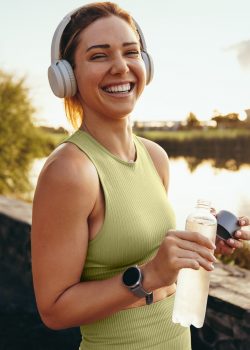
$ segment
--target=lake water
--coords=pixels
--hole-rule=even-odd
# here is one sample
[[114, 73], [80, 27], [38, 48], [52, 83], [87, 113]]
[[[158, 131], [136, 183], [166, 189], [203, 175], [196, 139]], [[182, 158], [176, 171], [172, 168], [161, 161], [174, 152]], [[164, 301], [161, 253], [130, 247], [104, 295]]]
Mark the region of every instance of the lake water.
[[[182, 157], [178, 158], [170, 158], [170, 178], [169, 197], [176, 214], [177, 228], [184, 229], [186, 216], [190, 213], [199, 198], [208, 199], [212, 202], [212, 206], [218, 211], [224, 209], [231, 211], [238, 216], [246, 215], [250, 216], [250, 164], [244, 164], [240, 166], [238, 170], [229, 170], [216, 168], [213, 161], [205, 160], [192, 168], [188, 162]], [[34, 187], [39, 174], [45, 162], [46, 158], [34, 160], [30, 175], [30, 180]]]
[[239, 170], [235, 171], [224, 169], [219, 169], [212, 166], [212, 161], [204, 161], [198, 165], [196, 169], [192, 172], [189, 170], [188, 165], [184, 158], [170, 160], [171, 163], [170, 168], [170, 184], [169, 197], [175, 209], [177, 217], [177, 226], [180, 228], [184, 228], [185, 224], [185, 219], [187, 215], [192, 209], [198, 198], [210, 199], [213, 207], [218, 211], [223, 209], [231, 211], [238, 216], [246, 215], [250, 216], [250, 165], [242, 165]]

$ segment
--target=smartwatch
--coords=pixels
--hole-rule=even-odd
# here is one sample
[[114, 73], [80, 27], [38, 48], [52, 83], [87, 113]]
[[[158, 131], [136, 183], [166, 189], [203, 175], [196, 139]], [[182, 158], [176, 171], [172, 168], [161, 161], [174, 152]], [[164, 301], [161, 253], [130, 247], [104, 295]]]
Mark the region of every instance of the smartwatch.
[[146, 301], [146, 304], [149, 305], [153, 303], [153, 292], [149, 292], [145, 291], [142, 285], [143, 278], [143, 274], [138, 266], [132, 266], [125, 270], [122, 277], [123, 284], [135, 295], [139, 297], [145, 297]]

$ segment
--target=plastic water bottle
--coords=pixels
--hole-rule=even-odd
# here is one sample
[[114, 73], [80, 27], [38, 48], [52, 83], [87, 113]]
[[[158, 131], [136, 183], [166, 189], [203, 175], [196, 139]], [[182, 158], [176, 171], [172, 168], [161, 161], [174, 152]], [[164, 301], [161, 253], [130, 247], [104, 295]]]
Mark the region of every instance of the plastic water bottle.
[[[174, 323], [179, 323], [186, 328], [192, 325], [200, 329], [204, 323], [209, 288], [210, 276], [210, 272], [201, 267], [199, 270], [188, 268], [181, 269], [178, 275], [176, 293], [172, 319]], [[215, 242], [217, 223], [216, 218], [210, 213], [211, 203], [205, 200], [198, 200], [195, 210], [187, 217], [185, 230], [189, 231], [198, 232]]]

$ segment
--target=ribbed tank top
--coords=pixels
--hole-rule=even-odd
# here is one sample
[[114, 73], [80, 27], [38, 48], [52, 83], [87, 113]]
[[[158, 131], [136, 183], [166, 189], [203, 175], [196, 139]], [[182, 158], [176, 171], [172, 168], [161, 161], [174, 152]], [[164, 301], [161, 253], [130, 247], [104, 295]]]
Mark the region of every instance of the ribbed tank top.
[[168, 230], [175, 228], [175, 217], [164, 187], [151, 158], [142, 141], [133, 133], [133, 139], [136, 150], [136, 159], [133, 163], [125, 161], [114, 155], [87, 133], [82, 130], [78, 130], [63, 142], [72, 142], [88, 156], [96, 168], [103, 191], [105, 203], [105, 215], [103, 224], [95, 238], [89, 241], [86, 259], [82, 275], [82, 281], [99, 280], [109, 278], [122, 271], [129, 266], [144, 263], [154, 256]]

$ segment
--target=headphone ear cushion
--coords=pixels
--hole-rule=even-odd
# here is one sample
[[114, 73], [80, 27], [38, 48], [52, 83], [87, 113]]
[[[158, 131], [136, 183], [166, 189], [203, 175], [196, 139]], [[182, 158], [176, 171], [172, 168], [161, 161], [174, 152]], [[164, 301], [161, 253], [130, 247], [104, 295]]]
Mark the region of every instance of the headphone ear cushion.
[[61, 98], [74, 96], [76, 94], [77, 90], [77, 85], [73, 70], [69, 62], [65, 60], [58, 60], [51, 64], [51, 65], [48, 70], [48, 76], [50, 85], [53, 92], [56, 96]]
[[147, 51], [143, 51], [141, 52], [142, 58], [143, 59], [146, 69], [146, 84], [148, 85], [151, 81], [153, 79], [154, 71], [154, 67], [153, 60], [149, 53], [145, 52]]

